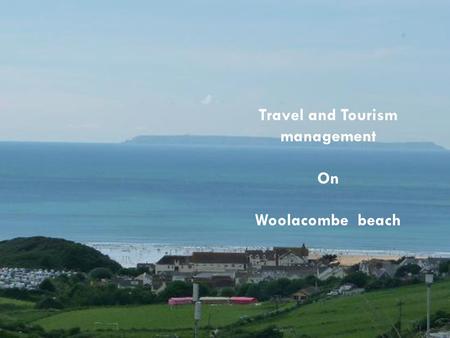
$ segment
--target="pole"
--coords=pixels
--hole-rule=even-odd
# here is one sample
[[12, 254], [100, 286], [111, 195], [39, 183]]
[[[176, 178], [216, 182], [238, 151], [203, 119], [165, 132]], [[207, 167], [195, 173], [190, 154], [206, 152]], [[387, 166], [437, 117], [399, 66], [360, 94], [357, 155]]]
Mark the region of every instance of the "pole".
[[431, 288], [429, 284], [427, 287], [427, 327], [426, 336], [429, 337], [430, 335], [430, 290]]
[[194, 338], [198, 338], [199, 324], [199, 323], [201, 319], [201, 303], [202, 302], [198, 301], [195, 303], [194, 314]]
[[402, 300], [399, 300], [398, 304], [399, 308], [399, 315], [398, 326], [398, 330], [401, 334], [402, 324], [402, 315], [403, 313], [402, 308], [404, 304]]
[[198, 338], [199, 324], [199, 322], [201, 318], [201, 303], [199, 300], [199, 284], [194, 282], [193, 285], [193, 292], [194, 312], [194, 338]]
[[194, 329], [194, 338], [198, 338], [198, 320], [195, 320]]
[[429, 272], [425, 274], [425, 281], [427, 288], [427, 327], [426, 336], [427, 338], [430, 337], [430, 314], [431, 294], [431, 284], [432, 286], [434, 276], [432, 272]]

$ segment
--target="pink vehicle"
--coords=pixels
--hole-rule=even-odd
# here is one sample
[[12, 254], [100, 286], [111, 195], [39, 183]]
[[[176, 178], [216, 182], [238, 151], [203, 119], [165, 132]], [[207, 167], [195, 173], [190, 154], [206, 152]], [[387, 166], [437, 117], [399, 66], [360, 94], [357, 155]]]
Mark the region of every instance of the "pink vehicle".
[[173, 297], [168, 300], [168, 304], [172, 306], [175, 305], [181, 305], [192, 304], [192, 297], [179, 297], [175, 298]]
[[230, 300], [231, 303], [234, 304], [249, 304], [256, 303], [257, 301], [257, 299], [253, 297], [231, 297]]

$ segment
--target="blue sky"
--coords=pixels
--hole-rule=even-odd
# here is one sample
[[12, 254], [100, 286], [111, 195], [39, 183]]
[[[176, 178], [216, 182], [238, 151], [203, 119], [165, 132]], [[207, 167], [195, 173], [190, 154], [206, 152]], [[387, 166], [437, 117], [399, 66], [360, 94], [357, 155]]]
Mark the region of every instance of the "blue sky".
[[[280, 132], [333, 131], [363, 131], [376, 129], [380, 141], [433, 141], [450, 148], [450, 1], [263, 1], [44, 1], [0, 1], [0, 140], [116, 142], [141, 134], [200, 134], [278, 136]], [[399, 112], [399, 121], [395, 123], [362, 124], [324, 123], [261, 123], [257, 108], [292, 111], [302, 107], [308, 110], [325, 110], [342, 105], [356, 111], [376, 109]]]

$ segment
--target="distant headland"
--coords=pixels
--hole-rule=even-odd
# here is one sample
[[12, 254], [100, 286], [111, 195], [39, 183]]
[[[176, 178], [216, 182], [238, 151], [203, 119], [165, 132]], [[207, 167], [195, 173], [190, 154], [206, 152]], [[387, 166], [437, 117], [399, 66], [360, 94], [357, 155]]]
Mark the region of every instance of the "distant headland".
[[281, 144], [279, 138], [266, 137], [234, 136], [219, 136], [209, 135], [205, 136], [193, 135], [140, 135], [125, 141], [124, 144], [159, 145], [190, 146], [234, 146], [238, 147], [259, 146], [273, 146], [303, 148], [325, 148], [362, 149], [385, 150], [429, 151], [448, 151], [447, 149], [432, 142], [405, 142], [385, 143], [379, 142], [373, 143], [355, 144], [341, 143], [329, 145], [313, 144]]

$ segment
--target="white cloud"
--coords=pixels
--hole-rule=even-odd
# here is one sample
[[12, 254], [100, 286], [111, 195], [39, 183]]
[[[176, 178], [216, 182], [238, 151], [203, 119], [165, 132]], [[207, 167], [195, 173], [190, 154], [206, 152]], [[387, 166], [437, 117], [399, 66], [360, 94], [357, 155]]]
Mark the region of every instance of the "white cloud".
[[210, 94], [206, 95], [201, 101], [200, 100], [201, 104], [205, 105], [209, 105], [212, 101], [213, 100], [213, 96]]

